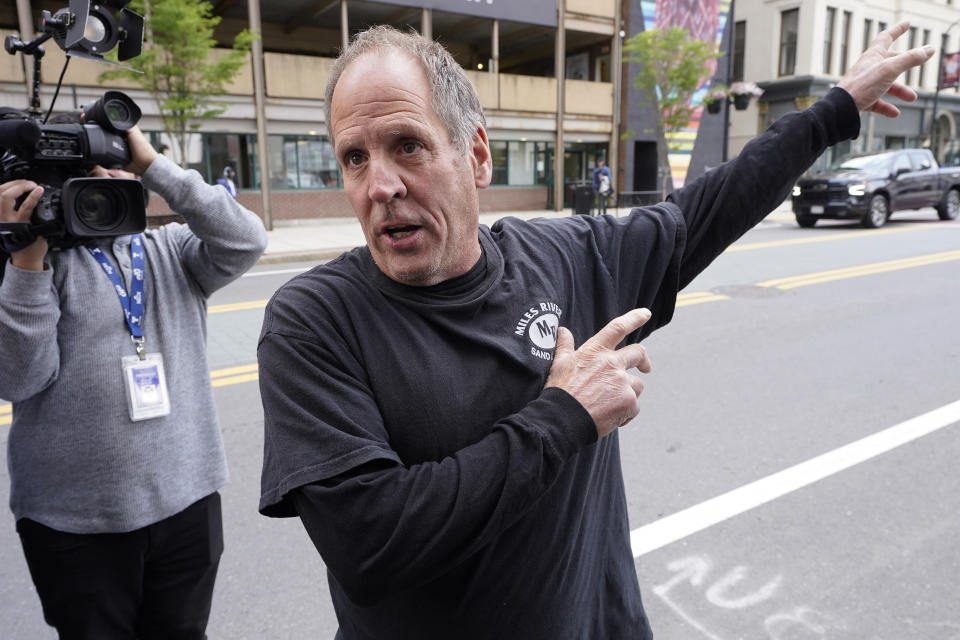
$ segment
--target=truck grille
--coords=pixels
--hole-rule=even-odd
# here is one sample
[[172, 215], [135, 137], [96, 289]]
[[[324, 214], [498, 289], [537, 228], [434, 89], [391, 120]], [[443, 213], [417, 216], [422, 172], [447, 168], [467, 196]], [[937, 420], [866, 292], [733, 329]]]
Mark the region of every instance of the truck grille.
[[805, 202], [817, 204], [846, 199], [848, 194], [845, 186], [837, 186], [824, 184], [820, 183], [802, 187], [801, 199]]

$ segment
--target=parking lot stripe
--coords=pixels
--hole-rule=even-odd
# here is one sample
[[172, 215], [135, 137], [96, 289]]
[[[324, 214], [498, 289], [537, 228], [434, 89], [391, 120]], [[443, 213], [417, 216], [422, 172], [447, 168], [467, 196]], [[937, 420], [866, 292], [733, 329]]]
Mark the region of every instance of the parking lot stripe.
[[631, 545], [635, 559], [646, 554], [830, 476], [948, 426], [957, 424], [960, 419], [960, 400], [944, 406], [773, 474], [638, 528], [631, 531]]

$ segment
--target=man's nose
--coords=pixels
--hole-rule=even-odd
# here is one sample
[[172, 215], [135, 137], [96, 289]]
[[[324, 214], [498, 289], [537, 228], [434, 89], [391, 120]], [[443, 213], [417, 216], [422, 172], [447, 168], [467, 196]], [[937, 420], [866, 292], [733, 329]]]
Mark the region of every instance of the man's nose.
[[368, 187], [368, 194], [370, 199], [375, 202], [385, 203], [395, 198], [403, 198], [406, 194], [406, 187], [395, 165], [387, 159], [371, 158], [369, 162], [368, 173], [369, 178]]

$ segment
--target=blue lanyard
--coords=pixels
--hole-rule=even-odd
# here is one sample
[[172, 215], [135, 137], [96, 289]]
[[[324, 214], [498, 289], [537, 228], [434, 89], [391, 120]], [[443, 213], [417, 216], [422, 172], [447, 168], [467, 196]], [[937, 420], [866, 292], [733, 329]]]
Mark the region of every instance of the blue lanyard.
[[144, 312], [143, 290], [145, 271], [145, 263], [141, 235], [137, 234], [131, 237], [130, 248], [132, 277], [129, 295], [120, 277], [109, 258], [97, 244], [86, 245], [87, 250], [98, 262], [113, 284], [124, 312], [126, 321], [131, 333], [131, 337], [136, 346], [137, 353], [143, 360], [144, 356], [142, 323]]

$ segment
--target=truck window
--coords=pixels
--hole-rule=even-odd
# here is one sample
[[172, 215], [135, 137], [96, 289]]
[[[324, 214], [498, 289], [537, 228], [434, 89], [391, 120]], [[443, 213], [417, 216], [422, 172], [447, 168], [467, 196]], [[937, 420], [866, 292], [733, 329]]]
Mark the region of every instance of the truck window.
[[905, 154], [899, 154], [896, 158], [894, 162], [893, 171], [895, 175], [901, 172], [902, 169], [909, 171], [913, 170], [909, 157]]
[[911, 158], [914, 170], [926, 170], [932, 168], [932, 163], [928, 155], [922, 152], [917, 151], [915, 152], [909, 152], [910, 158]]

